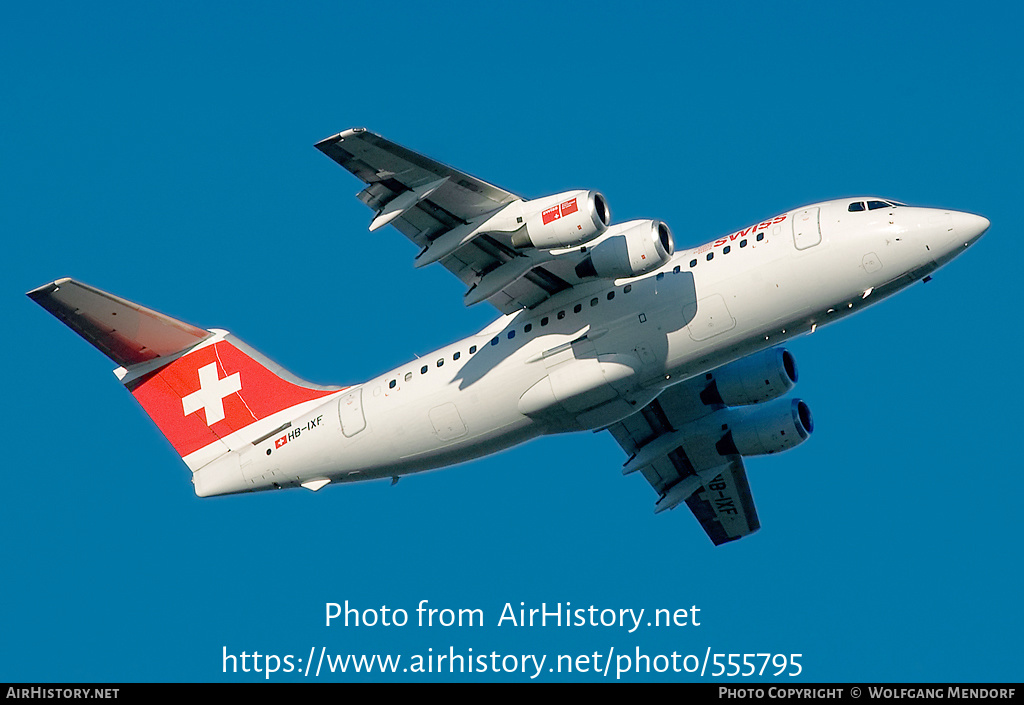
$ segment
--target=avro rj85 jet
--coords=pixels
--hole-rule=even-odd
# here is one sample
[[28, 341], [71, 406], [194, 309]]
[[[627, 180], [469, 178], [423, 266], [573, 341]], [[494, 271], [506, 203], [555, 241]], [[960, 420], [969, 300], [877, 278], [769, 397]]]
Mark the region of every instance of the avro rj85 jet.
[[316, 147], [367, 185], [357, 197], [373, 211], [371, 232], [390, 224], [421, 248], [413, 266], [443, 265], [466, 285], [465, 305], [488, 302], [502, 315], [480, 332], [355, 386], [325, 387], [303, 382], [223, 330], [204, 330], [70, 279], [60, 279], [28, 294], [120, 366], [115, 373], [157, 424], [191, 471], [196, 495], [206, 496], [295, 487], [316, 491], [328, 484], [391, 478], [479, 458], [544, 434], [606, 429], [626, 452], [623, 474], [639, 473], [656, 491], [656, 513], [686, 503], [715, 545], [741, 538], [760, 527], [742, 458], [783, 451], [805, 441], [813, 429], [807, 404], [785, 396], [797, 380], [794, 359], [778, 344], [862, 309], [923, 279], [977, 241], [990, 225], [986, 218], [957, 211], [914, 207], [876, 197], [844, 198], [787, 211], [692, 249], [677, 252], [669, 226], [656, 219], [612, 224], [607, 200], [596, 191], [582, 189], [529, 201], [357, 127], [322, 141]]

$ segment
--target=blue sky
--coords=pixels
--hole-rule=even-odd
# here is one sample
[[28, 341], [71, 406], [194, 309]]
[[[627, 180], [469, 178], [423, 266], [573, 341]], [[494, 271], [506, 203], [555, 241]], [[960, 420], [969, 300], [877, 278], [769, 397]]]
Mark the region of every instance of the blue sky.
[[[1020, 681], [1021, 569], [1019, 422], [1019, 260], [1012, 242], [1021, 182], [1019, 8], [1008, 3], [924, 4], [668, 6], [448, 5], [218, 5], [52, 4], [9, 10], [0, 29], [0, 183], [5, 383], [6, 473], [0, 552], [0, 681], [259, 681], [263, 674], [223, 674], [222, 650], [237, 654], [381, 653], [570, 654], [798, 653], [806, 681]], [[791, 342], [802, 376], [796, 391], [813, 409], [817, 431], [808, 443], [781, 456], [750, 460], [747, 468], [763, 526], [758, 535], [715, 549], [686, 510], [653, 516], [654, 494], [641, 478], [620, 476], [624, 455], [607, 433], [546, 438], [472, 464], [389, 483], [199, 500], [181, 461], [111, 374], [109, 362], [24, 296], [24, 291], [68, 275], [201, 326], [226, 328], [300, 376], [322, 384], [358, 382], [479, 329], [494, 316], [487, 307], [463, 308], [461, 284], [439, 266], [413, 270], [414, 247], [391, 228], [368, 234], [369, 213], [354, 197], [359, 183], [312, 147], [320, 138], [359, 125], [529, 198], [581, 187], [605, 193], [616, 221], [647, 216], [667, 220], [684, 248], [803, 204], [862, 192], [983, 214], [994, 223], [986, 238], [932, 280], [836, 326]], [[702, 626], [657, 629], [497, 627], [503, 605], [701, 609]], [[413, 611], [424, 598], [437, 608], [480, 608], [488, 621], [476, 628], [325, 628], [326, 601]], [[529, 680], [518, 674], [472, 674], [460, 680]], [[543, 673], [540, 679], [612, 680], [599, 675]], [[632, 680], [688, 680], [696, 676], [651, 673]], [[426, 682], [451, 676], [399, 674], [392, 678]]]

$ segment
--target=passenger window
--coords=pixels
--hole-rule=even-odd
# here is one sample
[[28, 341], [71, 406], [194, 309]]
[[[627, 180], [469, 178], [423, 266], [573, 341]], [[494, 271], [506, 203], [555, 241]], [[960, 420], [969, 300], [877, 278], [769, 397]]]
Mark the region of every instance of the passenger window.
[[627, 293], [626, 294], [630, 293], [631, 289], [631, 286], [632, 285], [628, 284], [624, 286], [623, 293]]
[[723, 248], [723, 254], [729, 254], [731, 250], [731, 246], [728, 246], [728, 245]]
[[598, 305], [599, 301], [600, 300], [596, 297], [591, 299], [590, 304], [591, 307]]
[[574, 313], [578, 313], [582, 310], [582, 305], [580, 304], [576, 304], [573, 309]]
[[428, 366], [424, 365], [426, 366], [421, 367], [421, 374], [425, 374], [428, 370]]
[[865, 206], [863, 202], [853, 202], [849, 204], [848, 211], [851, 212], [859, 212], [865, 210]]
[[681, 268], [678, 264], [677, 266], [674, 267], [673, 272], [674, 273], [679, 273]]
[[609, 291], [607, 295], [607, 300], [613, 300], [615, 296], [615, 292], [613, 291]]
[[524, 326], [524, 333], [528, 333], [532, 330], [532, 326], [533, 327], [531, 323], [529, 323]]
[[410, 373], [406, 373], [405, 377], [405, 381], [409, 381], [412, 379], [413, 373], [409, 372]]
[[460, 351], [457, 351], [453, 353], [453, 361], [456, 361], [460, 359], [461, 353]]
[[697, 264], [697, 259], [692, 259], [689, 264], [690, 268], [694, 268]]
[[490, 342], [491, 346], [495, 346], [497, 345], [499, 341], [499, 337], [495, 336]]
[[557, 315], [557, 319], [560, 320], [564, 319], [566, 311], [562, 310], [563, 311], [559, 311]]
[[740, 243], [740, 248], [742, 248], [746, 247], [747, 243], [747, 241], [746, 239], [742, 239]]
[[762, 241], [764, 238], [764, 233], [758, 233], [757, 237], [756, 238], [757, 241]]
[[473, 345], [475, 346], [471, 346], [469, 350], [469, 354], [474, 354], [477, 350], [477, 346]]
[[438, 359], [436, 363], [437, 367], [442, 367], [444, 363], [444, 359], [442, 358], [440, 359]]
[[548, 325], [549, 319], [548, 317], [543, 317], [540, 322], [541, 327]]
[[712, 260], [714, 256], [714, 252], [709, 252], [706, 257], [707, 262]]
[[510, 330], [507, 335], [508, 339], [512, 340], [515, 336], [515, 330]]
[[394, 380], [394, 379], [389, 382], [389, 387], [390, 389], [394, 389], [397, 383], [397, 380]]

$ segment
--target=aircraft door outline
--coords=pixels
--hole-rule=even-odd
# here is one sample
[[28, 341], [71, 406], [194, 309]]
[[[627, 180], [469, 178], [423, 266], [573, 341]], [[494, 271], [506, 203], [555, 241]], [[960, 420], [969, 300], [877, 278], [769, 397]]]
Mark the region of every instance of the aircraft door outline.
[[356, 435], [366, 427], [366, 423], [361, 401], [362, 386], [341, 397], [339, 401], [339, 415], [343, 434], [350, 438]]
[[822, 239], [819, 220], [819, 206], [796, 211], [792, 220], [792, 224], [794, 243], [797, 250], [806, 250], [820, 243]]

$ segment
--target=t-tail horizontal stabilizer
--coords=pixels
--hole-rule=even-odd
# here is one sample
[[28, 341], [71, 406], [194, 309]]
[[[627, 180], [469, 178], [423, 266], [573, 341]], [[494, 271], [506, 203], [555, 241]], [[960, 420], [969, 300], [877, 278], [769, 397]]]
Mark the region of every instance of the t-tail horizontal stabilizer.
[[119, 365], [128, 367], [161, 357], [167, 357], [188, 349], [211, 337], [214, 333], [196, 327], [69, 278], [64, 278], [30, 291], [27, 295]]

